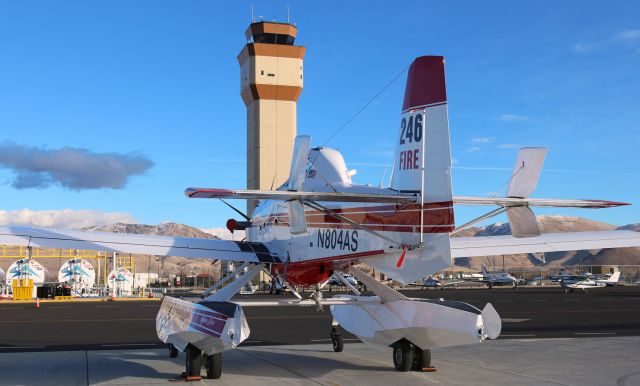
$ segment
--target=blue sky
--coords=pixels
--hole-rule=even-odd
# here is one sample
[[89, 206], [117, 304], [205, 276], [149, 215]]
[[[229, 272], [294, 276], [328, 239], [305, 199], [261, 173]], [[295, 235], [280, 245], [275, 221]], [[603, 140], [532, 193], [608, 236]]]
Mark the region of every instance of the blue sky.
[[[313, 144], [321, 144], [417, 56], [431, 54], [446, 56], [455, 195], [489, 195], [507, 182], [518, 146], [547, 146], [551, 149], [535, 197], [598, 198], [632, 202], [635, 206], [598, 211], [548, 210], [536, 213], [577, 215], [621, 225], [640, 221], [638, 146], [640, 142], [640, 3], [623, 1], [449, 2], [326, 1], [319, 3], [296, 1], [256, 2], [255, 14], [269, 20], [286, 20], [286, 5], [299, 29], [297, 44], [306, 46], [304, 90], [298, 104], [298, 132], [313, 135]], [[0, 2], [0, 144], [51, 149], [71, 147], [98, 153], [121, 153], [150, 159], [154, 166], [130, 178], [124, 188], [78, 189], [46, 184], [38, 188], [15, 188], [15, 175], [10, 168], [0, 168], [0, 210], [12, 211], [22, 209], [41, 210], [84, 209], [126, 213], [139, 222], [153, 224], [170, 220], [204, 228], [221, 227], [234, 213], [216, 201], [185, 199], [182, 191], [189, 186], [244, 188], [245, 184], [245, 108], [239, 94], [239, 68], [236, 57], [245, 43], [244, 32], [251, 19], [251, 2], [155, 1], [42, 1]], [[327, 145], [341, 149], [349, 165], [359, 170], [355, 182], [379, 184], [386, 162], [390, 163], [405, 80], [404, 74]], [[456, 220], [461, 223], [483, 210], [459, 207]]]

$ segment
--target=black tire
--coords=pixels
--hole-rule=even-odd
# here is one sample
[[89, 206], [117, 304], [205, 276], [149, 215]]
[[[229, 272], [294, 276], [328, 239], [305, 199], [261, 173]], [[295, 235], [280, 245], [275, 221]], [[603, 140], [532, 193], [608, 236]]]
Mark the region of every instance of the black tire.
[[406, 341], [402, 341], [397, 344], [394, 348], [393, 353], [393, 358], [395, 369], [402, 372], [406, 372], [410, 370], [412, 366], [414, 353], [410, 343]]
[[423, 369], [431, 367], [431, 354], [430, 350], [422, 350], [415, 346], [414, 350], [414, 354], [412, 366], [411, 370], [418, 371], [423, 371]]
[[179, 351], [173, 344], [169, 344], [169, 355], [171, 358], [175, 358], [178, 356], [179, 352]]
[[207, 374], [207, 378], [212, 379], [217, 379], [221, 377], [222, 365], [222, 358], [221, 353], [217, 353], [213, 355], [206, 356], [205, 361], [205, 367]]
[[336, 352], [342, 352], [344, 347], [344, 344], [340, 334], [332, 333], [331, 336], [333, 350]]
[[186, 376], [190, 377], [191, 376], [201, 376], [202, 358], [202, 354], [201, 350], [192, 345], [189, 345], [186, 350]]

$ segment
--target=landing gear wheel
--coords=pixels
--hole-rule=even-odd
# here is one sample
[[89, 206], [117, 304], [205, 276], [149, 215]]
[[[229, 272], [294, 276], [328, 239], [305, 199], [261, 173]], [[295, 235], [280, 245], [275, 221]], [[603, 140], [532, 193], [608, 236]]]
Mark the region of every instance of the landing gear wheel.
[[340, 334], [335, 327], [332, 327], [331, 335], [332, 345], [333, 348], [335, 352], [342, 352], [344, 344]]
[[403, 372], [409, 371], [412, 367], [414, 354], [413, 349], [410, 343], [406, 341], [403, 341], [396, 344], [393, 351], [393, 359], [396, 370]]
[[186, 350], [186, 377], [199, 377], [201, 373], [202, 361], [202, 354], [201, 350], [192, 345], [189, 345]]
[[416, 371], [423, 371], [426, 369], [431, 367], [431, 353], [429, 349], [425, 350], [422, 350], [415, 346], [413, 352], [414, 355], [411, 370]]
[[209, 355], [205, 357], [205, 367], [207, 374], [207, 378], [212, 379], [217, 379], [221, 377], [221, 373], [222, 363], [221, 353], [217, 353], [213, 355]]
[[177, 348], [172, 344], [169, 344], [169, 355], [171, 358], [175, 358], [178, 356], [179, 352]]

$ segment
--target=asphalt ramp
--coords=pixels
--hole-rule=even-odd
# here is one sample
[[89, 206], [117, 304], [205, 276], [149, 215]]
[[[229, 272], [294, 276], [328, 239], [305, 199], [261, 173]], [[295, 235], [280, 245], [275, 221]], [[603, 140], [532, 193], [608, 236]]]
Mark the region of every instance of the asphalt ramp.
[[[341, 353], [334, 352], [329, 344], [245, 347], [223, 353], [223, 376], [216, 380], [204, 379], [194, 384], [229, 385], [393, 385], [516, 385], [640, 385], [640, 337], [599, 337], [587, 338], [508, 340], [491, 341], [475, 345], [432, 350], [432, 365], [436, 367], [437, 372], [398, 372], [393, 368], [391, 348], [356, 343], [347, 344]], [[184, 354], [169, 359], [167, 349], [141, 349], [137, 350], [115, 350], [0, 353], [0, 385], [159, 385], [178, 384], [179, 375], [184, 369]]]

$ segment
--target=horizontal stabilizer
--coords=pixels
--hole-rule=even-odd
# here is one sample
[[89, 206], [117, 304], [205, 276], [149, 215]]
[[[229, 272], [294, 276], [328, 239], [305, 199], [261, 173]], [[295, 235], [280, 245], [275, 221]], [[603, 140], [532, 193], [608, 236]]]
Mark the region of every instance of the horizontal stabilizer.
[[278, 191], [256, 190], [234, 190], [210, 188], [186, 188], [185, 195], [190, 198], [215, 198], [248, 199], [291, 200], [326, 201], [351, 202], [399, 203], [407, 203], [416, 202], [416, 196], [405, 194], [374, 194], [331, 192]]
[[553, 199], [522, 198], [508, 197], [477, 197], [457, 196], [453, 198], [454, 204], [459, 205], [494, 206], [501, 206], [505, 207], [518, 206], [549, 207], [576, 208], [606, 208], [629, 205], [629, 203], [601, 200], [595, 200], [583, 199], [575, 200]]
[[510, 236], [454, 237], [450, 239], [452, 258], [500, 255], [545, 252], [600, 249], [609, 248], [640, 247], [640, 232], [619, 230], [619, 231], [572, 232], [558, 233], [549, 233], [534, 237], [518, 238]]

